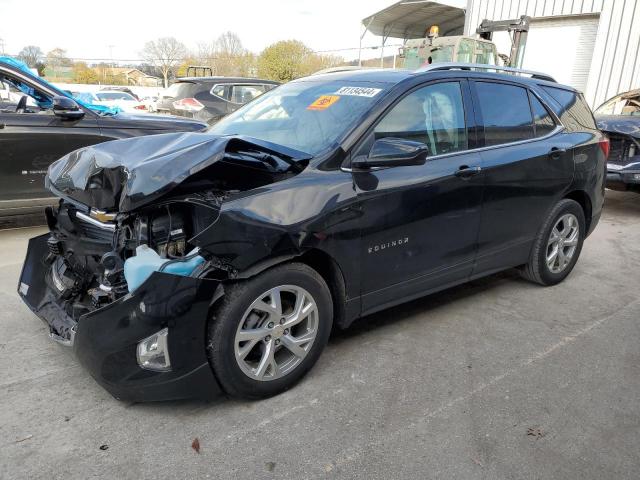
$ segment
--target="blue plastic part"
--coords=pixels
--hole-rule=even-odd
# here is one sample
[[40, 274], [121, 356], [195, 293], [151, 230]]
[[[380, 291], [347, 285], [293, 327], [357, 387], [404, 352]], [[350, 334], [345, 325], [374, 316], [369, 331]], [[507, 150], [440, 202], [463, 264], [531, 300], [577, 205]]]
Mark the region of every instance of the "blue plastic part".
[[[32, 96], [40, 108], [51, 108], [51, 102], [47, 99], [41, 99], [36, 93], [34, 89], [20, 82], [15, 82], [14, 86], [27, 95]], [[88, 102], [84, 102], [80, 100], [74, 99], [83, 106], [99, 114], [108, 115], [114, 115], [122, 111], [119, 107], [111, 107], [103, 105], [96, 105]], [[12, 57], [6, 56], [0, 56], [0, 61], [22, 71], [31, 77], [35, 77], [33, 73], [26, 63]], [[54, 90], [68, 97], [74, 98], [66, 92], [60, 90], [39, 76], [38, 81], [48, 86]]]
[[184, 260], [169, 259], [163, 258], [154, 250], [145, 245], [141, 245], [136, 248], [136, 255], [125, 260], [124, 267], [124, 275], [127, 282], [129, 292], [133, 292], [149, 278], [153, 272], [160, 271], [181, 276], [188, 276], [200, 265], [206, 260], [203, 257], [197, 254], [197, 248], [187, 255]]

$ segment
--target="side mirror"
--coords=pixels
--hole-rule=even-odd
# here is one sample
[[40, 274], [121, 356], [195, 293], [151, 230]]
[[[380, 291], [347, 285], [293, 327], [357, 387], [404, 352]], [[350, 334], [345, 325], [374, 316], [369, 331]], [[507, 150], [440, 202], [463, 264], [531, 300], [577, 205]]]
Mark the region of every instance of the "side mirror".
[[367, 157], [361, 157], [357, 158], [352, 161], [352, 167], [360, 168], [383, 167], [410, 166], [423, 165], [426, 161], [428, 154], [428, 147], [423, 143], [400, 138], [387, 137], [375, 141]]
[[53, 99], [53, 112], [55, 115], [64, 119], [72, 120], [76, 120], [82, 118], [85, 114], [76, 101], [71, 98], [63, 96], [55, 96]]

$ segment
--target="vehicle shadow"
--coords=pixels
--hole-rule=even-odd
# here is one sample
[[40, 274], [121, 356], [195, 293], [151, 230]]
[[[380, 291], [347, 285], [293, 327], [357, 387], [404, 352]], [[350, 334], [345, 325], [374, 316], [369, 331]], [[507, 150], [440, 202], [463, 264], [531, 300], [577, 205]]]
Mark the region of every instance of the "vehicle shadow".
[[[334, 327], [329, 342], [330, 346], [346, 345], [359, 337], [377, 329], [385, 328], [391, 325], [398, 326], [404, 323], [413, 321], [417, 315], [427, 315], [432, 311], [444, 306], [485, 293], [505, 283], [518, 282], [521, 288], [541, 288], [521, 278], [516, 269], [510, 269], [410, 301], [355, 320], [347, 329], [341, 329]], [[632, 192], [624, 192], [607, 190], [603, 216], [604, 220], [618, 222], [632, 214], [636, 213], [640, 216], [640, 194]], [[221, 396], [214, 400], [207, 402], [189, 400], [159, 403], [155, 404], [144, 404], [147, 408], [160, 409], [173, 409], [179, 406], [188, 411], [221, 406], [228, 408], [233, 405], [252, 403]]]
[[[411, 321], [419, 314], [423, 315], [443, 306], [479, 295], [507, 282], [522, 282], [523, 287], [529, 285], [533, 288], [539, 287], [522, 279], [514, 268], [463, 284], [396, 306], [360, 318], [355, 321], [346, 329], [334, 328], [329, 341], [329, 346], [339, 346], [353, 341], [358, 337], [377, 329], [392, 325], [399, 325], [404, 322]], [[210, 401], [190, 400], [181, 400], [152, 403], [129, 403], [127, 409], [132, 407], [145, 410], [149, 409], [155, 413], [173, 412], [177, 409], [183, 413], [193, 414], [213, 408], [219, 408], [226, 409], [244, 405], [249, 405], [256, 402], [252, 401], [233, 399], [223, 394]]]
[[329, 341], [330, 344], [338, 345], [360, 335], [375, 329], [385, 327], [392, 324], [399, 324], [410, 319], [419, 314], [427, 314], [431, 311], [458, 301], [476, 296], [495, 288], [499, 285], [508, 282], [521, 281], [525, 284], [535, 286], [523, 280], [515, 269], [510, 269], [438, 292], [362, 317], [353, 322], [348, 328], [344, 329], [335, 328]]

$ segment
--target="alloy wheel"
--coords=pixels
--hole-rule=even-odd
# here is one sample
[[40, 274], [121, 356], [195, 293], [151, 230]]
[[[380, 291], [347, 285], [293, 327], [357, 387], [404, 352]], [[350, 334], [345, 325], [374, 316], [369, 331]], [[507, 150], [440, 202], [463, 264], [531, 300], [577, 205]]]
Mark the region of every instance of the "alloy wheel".
[[580, 230], [577, 217], [570, 213], [563, 215], [559, 218], [551, 231], [547, 245], [546, 258], [546, 262], [548, 267], [551, 272], [556, 274], [563, 272], [571, 262], [576, 251], [579, 239]]
[[312, 347], [318, 331], [318, 310], [315, 300], [306, 290], [298, 286], [282, 285], [270, 289], [254, 300], [241, 319], [234, 340], [234, 351], [237, 364], [246, 375], [254, 380], [267, 381], [278, 379], [293, 371], [304, 359]]

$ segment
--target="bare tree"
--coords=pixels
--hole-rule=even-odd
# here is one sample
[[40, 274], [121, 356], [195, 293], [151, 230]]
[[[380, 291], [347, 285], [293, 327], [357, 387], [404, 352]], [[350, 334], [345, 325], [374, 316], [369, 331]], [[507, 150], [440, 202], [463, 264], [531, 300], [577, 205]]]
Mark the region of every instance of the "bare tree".
[[228, 31], [222, 34], [210, 43], [202, 43], [198, 45], [197, 59], [200, 64], [210, 66], [216, 75], [229, 76], [248, 76], [255, 68], [255, 56], [244, 47], [239, 37], [236, 33]]
[[215, 42], [216, 50], [219, 56], [234, 57], [240, 56], [244, 54], [246, 50], [243, 46], [239, 37], [235, 32], [227, 31], [219, 36]]
[[44, 58], [44, 54], [40, 47], [32, 45], [24, 47], [18, 54], [18, 58], [27, 64], [30, 68], [36, 68], [38, 63]]
[[46, 61], [47, 65], [53, 68], [66, 67], [71, 66], [72, 62], [67, 56], [66, 50], [59, 48], [55, 48], [47, 53], [46, 57]]
[[164, 37], [156, 40], [147, 42], [141, 54], [144, 59], [150, 64], [159, 68], [163, 76], [165, 89], [168, 85], [169, 74], [173, 72], [187, 54], [187, 49], [184, 44], [173, 37]]

